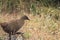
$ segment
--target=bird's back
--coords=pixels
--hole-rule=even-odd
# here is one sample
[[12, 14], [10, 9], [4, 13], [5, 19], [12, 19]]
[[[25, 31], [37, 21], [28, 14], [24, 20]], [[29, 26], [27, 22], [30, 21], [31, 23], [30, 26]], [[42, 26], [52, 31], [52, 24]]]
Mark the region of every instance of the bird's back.
[[13, 33], [18, 31], [24, 24], [24, 21], [20, 20], [15, 20], [11, 22], [10, 22], [7, 27], [7, 28], [10, 32], [14, 32]]

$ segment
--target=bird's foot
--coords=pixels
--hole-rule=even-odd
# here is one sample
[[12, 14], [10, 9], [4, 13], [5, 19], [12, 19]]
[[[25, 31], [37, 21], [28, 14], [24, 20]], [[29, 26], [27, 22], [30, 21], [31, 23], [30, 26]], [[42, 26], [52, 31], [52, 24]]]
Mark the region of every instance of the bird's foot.
[[16, 32], [16, 34], [25, 34], [21, 32], [20, 32]]

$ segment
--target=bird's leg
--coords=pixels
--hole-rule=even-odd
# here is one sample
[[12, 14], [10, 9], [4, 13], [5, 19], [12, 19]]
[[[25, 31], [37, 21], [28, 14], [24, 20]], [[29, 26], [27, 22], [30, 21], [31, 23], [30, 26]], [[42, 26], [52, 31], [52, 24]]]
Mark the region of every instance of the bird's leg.
[[16, 35], [11, 35], [11, 40], [16, 40], [17, 36], [16, 38]]
[[16, 34], [25, 34], [21, 32], [20, 32], [16, 32]]
[[25, 38], [23, 34], [25, 33], [20, 32], [15, 33], [18, 35], [21, 34], [21, 35], [23, 39], [24, 40], [25, 40]]
[[16, 38], [15, 34], [11, 35], [13, 34], [9, 34], [9, 40], [16, 40], [17, 36]]
[[11, 40], [11, 34], [9, 34], [9, 40]]
[[10, 31], [9, 36], [9, 40], [11, 40], [12, 31], [11, 33]]

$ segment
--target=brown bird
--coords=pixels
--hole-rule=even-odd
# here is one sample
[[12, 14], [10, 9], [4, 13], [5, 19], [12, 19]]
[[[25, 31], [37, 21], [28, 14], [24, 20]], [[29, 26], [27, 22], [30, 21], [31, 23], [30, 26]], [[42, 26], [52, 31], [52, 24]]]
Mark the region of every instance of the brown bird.
[[23, 21], [28, 20], [30, 19], [28, 17], [24, 15], [24, 16], [19, 19], [20, 20], [15, 20], [8, 22], [0, 23], [0, 24], [4, 31], [10, 35], [11, 37], [11, 35], [15, 35], [18, 30], [23, 26], [25, 22]]
[[0, 23], [1, 26], [5, 32], [13, 35], [14, 34], [23, 26], [25, 22], [23, 21], [28, 20], [30, 19], [26, 16], [24, 16], [22, 17], [18, 20], [14, 20], [9, 22]]

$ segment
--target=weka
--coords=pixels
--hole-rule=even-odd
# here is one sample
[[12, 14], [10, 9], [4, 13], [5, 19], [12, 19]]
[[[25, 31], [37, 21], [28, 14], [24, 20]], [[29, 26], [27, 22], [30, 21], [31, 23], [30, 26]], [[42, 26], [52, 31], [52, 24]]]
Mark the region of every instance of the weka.
[[30, 19], [28, 17], [24, 15], [24, 16], [17, 20], [15, 20], [8, 22], [0, 23], [1, 26], [5, 32], [9, 34], [9, 36], [14, 35], [15, 35], [18, 30], [23, 26], [25, 22], [23, 21], [28, 20]]

